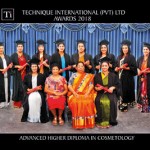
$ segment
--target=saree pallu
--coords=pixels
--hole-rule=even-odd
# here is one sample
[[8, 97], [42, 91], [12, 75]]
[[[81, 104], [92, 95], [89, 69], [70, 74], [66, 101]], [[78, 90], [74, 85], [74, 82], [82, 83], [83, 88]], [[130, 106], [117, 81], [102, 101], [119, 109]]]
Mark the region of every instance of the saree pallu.
[[[26, 64], [26, 60], [24, 56], [23, 55], [20, 57], [18, 57], [18, 61], [20, 66], [22, 66]], [[23, 81], [26, 74], [26, 67], [25, 67], [20, 71], [22, 80]]]
[[[40, 73], [43, 74], [44, 72], [44, 65], [41, 65], [40, 69]], [[42, 56], [40, 59], [40, 64], [42, 64], [44, 60]]]
[[[68, 105], [72, 113], [72, 124], [73, 128], [78, 129], [89, 128], [93, 128], [95, 125], [95, 117], [96, 111], [94, 101], [94, 91], [91, 91], [89, 95], [85, 98], [84, 96], [88, 89], [90, 83], [93, 78], [93, 75], [89, 74], [88, 75], [86, 74], [80, 84], [77, 89], [77, 92], [79, 96], [77, 99], [73, 94], [70, 97], [69, 95]], [[76, 89], [75, 85], [78, 85], [78, 82], [81, 80], [80, 77], [76, 77], [78, 78], [75, 78], [73, 88]]]

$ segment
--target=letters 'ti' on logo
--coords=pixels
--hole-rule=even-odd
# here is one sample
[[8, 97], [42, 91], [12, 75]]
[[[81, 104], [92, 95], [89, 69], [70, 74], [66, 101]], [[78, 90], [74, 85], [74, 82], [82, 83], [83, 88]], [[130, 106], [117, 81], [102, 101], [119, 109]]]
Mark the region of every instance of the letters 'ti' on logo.
[[2, 8], [1, 11], [1, 20], [4, 21], [13, 21], [14, 19], [14, 9], [12, 8]]

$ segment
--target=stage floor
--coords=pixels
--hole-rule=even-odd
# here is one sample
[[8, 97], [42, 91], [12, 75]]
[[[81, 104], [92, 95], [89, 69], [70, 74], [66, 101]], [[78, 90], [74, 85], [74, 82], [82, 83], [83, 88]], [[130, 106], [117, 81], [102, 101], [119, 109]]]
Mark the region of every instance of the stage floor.
[[92, 133], [96, 134], [111, 133], [150, 133], [150, 113], [141, 113], [139, 109], [135, 106], [134, 108], [129, 108], [128, 112], [120, 112], [118, 109], [118, 116], [117, 121], [118, 119], [118, 125], [113, 127], [111, 127], [108, 129], [100, 129], [96, 127], [92, 129], [88, 129], [78, 130], [73, 129], [70, 122], [66, 122], [64, 126], [54, 126], [49, 122], [44, 124], [38, 123], [20, 122], [23, 110], [23, 108], [19, 109], [13, 108], [11, 103], [10, 106], [7, 108], [0, 109], [0, 133], [49, 133], [47, 134], [54, 133], [66, 133], [64, 134], [71, 133], [79, 133], [81, 134]]

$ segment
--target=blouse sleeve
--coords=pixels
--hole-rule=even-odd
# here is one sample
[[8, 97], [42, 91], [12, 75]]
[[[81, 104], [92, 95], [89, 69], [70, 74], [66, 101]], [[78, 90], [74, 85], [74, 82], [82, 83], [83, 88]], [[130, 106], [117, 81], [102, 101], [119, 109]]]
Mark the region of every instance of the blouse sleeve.
[[63, 76], [62, 79], [63, 84], [67, 84], [67, 82], [65, 78]]
[[72, 85], [74, 81], [75, 75], [77, 73], [73, 73], [68, 82], [68, 85]]
[[45, 81], [45, 84], [48, 84], [48, 76]]

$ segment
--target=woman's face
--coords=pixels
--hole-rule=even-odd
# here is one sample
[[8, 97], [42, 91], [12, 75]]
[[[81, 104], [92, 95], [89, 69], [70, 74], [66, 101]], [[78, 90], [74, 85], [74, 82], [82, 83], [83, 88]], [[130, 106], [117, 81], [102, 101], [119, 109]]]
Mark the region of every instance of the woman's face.
[[59, 44], [59, 46], [57, 46], [57, 47], [59, 51], [60, 52], [64, 52], [65, 48], [64, 44]]
[[23, 53], [23, 45], [22, 44], [18, 44], [17, 47], [17, 51], [21, 53], [22, 51]]
[[143, 54], [145, 55], [149, 55], [150, 51], [148, 48], [149, 47], [143, 47]]
[[83, 43], [79, 43], [78, 46], [78, 52], [81, 53], [85, 51], [85, 47]]
[[85, 68], [85, 67], [82, 63], [78, 63], [77, 67], [77, 71], [80, 72], [84, 72]]
[[32, 64], [31, 67], [32, 73], [37, 73], [38, 67], [38, 65], [36, 64]]
[[102, 67], [102, 72], [107, 72], [109, 68], [109, 66], [107, 62], [103, 62], [102, 65], [101, 69]]
[[4, 52], [4, 46], [0, 46], [0, 54], [3, 54]]
[[54, 75], [58, 75], [59, 73], [59, 68], [56, 66], [55, 65], [52, 69], [52, 74]]
[[44, 51], [44, 45], [39, 45], [38, 48], [38, 50], [40, 53]]
[[106, 54], [108, 49], [106, 45], [101, 45], [100, 50], [102, 53], [102, 54]]
[[129, 49], [127, 45], [123, 45], [122, 48], [123, 54], [128, 54]]

